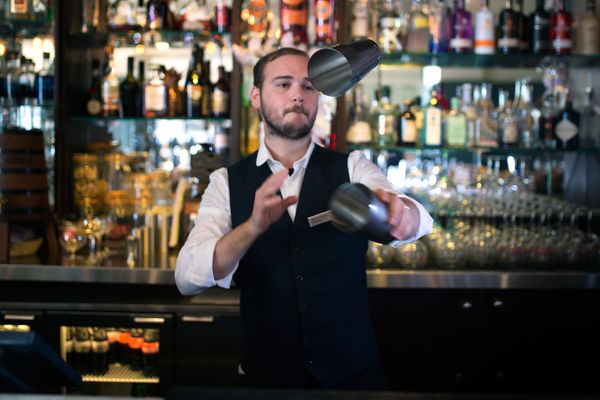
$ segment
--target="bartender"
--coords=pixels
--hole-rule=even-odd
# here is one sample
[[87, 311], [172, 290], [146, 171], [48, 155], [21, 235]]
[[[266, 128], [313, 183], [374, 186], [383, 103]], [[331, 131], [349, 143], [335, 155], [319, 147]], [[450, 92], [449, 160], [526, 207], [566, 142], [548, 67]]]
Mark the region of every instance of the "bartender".
[[262, 57], [254, 67], [254, 84], [250, 94], [253, 107], [258, 109], [263, 120], [265, 133], [257, 152], [233, 165], [214, 172], [202, 199], [195, 225], [178, 256], [175, 273], [176, 284], [183, 295], [193, 295], [215, 285], [229, 289], [233, 280], [240, 291], [240, 304], [243, 332], [243, 352], [239, 369], [243, 386], [278, 388], [322, 388], [344, 390], [386, 390], [388, 386], [379, 362], [369, 310], [365, 265], [367, 239], [338, 231], [329, 222], [309, 228], [308, 218], [327, 210], [329, 198], [338, 186], [347, 182], [361, 183], [375, 191], [388, 208], [391, 235], [398, 239], [397, 244], [407, 243], [431, 232], [432, 219], [419, 203], [395, 191], [382, 172], [358, 151], [348, 154], [330, 151], [315, 145], [310, 136], [317, 112], [319, 94], [308, 79], [308, 55], [294, 48], [282, 48]]

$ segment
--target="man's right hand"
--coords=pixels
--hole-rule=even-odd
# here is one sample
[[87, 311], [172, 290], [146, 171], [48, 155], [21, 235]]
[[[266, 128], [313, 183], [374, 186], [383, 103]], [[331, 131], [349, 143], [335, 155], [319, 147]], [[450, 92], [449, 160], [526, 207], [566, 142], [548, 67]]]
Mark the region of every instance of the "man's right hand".
[[252, 214], [250, 220], [252, 226], [256, 229], [256, 233], [261, 234], [265, 232], [271, 224], [277, 221], [283, 214], [290, 205], [295, 204], [298, 200], [297, 196], [290, 196], [283, 199], [280, 193], [280, 189], [284, 181], [288, 176], [288, 170], [283, 170], [270, 176], [256, 191], [255, 196]]

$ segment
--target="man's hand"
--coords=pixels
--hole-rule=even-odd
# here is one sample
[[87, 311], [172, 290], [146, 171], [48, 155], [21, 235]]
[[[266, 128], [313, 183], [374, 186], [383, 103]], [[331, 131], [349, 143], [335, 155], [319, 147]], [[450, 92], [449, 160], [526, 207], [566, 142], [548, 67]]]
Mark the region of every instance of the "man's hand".
[[378, 198], [388, 205], [388, 223], [391, 225], [390, 234], [398, 240], [405, 240], [412, 237], [416, 234], [419, 224], [419, 215], [418, 210], [413, 202], [405, 198], [399, 196], [394, 193], [381, 189], [377, 189], [375, 192]]
[[280, 189], [284, 181], [288, 176], [288, 170], [283, 170], [269, 177], [259, 188], [255, 194], [254, 204], [252, 214], [250, 220], [257, 233], [264, 233], [272, 223], [276, 222], [281, 217], [288, 207], [298, 201], [297, 196], [292, 196], [282, 199], [280, 193]]

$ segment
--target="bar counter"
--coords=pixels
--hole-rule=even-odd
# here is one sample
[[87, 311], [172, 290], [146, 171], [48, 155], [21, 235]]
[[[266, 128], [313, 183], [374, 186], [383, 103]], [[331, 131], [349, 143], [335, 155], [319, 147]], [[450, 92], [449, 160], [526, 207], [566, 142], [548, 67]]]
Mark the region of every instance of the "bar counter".
[[[368, 288], [445, 289], [600, 289], [600, 271], [546, 271], [454, 270], [427, 270], [369, 269], [367, 273]], [[0, 281], [56, 282], [75, 283], [155, 285], [175, 285], [173, 270], [167, 269], [82, 266], [69, 266], [22, 264], [0, 264]]]

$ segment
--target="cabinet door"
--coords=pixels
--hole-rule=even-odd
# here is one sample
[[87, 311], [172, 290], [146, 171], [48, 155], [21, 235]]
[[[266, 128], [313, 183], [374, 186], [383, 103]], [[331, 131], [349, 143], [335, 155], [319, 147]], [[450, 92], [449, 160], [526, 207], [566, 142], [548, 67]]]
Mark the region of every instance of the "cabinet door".
[[600, 393], [597, 378], [600, 373], [600, 368], [596, 362], [600, 357], [600, 307], [600, 292], [589, 290], [534, 290], [492, 291], [485, 294], [485, 311], [486, 325], [484, 363], [485, 375], [492, 380], [491, 388], [502, 391], [548, 393]]
[[479, 365], [477, 359], [481, 338], [481, 292], [472, 290], [371, 289], [370, 293], [373, 321], [379, 347], [381, 360], [389, 382], [394, 390], [427, 391], [436, 391], [469, 390], [476, 389], [479, 381]]
[[176, 330], [177, 334], [176, 347], [176, 357], [175, 376], [177, 385], [187, 385], [221, 387], [237, 386], [239, 381], [238, 374], [238, 367], [241, 357], [241, 320], [238, 314], [195, 313], [178, 315]]

